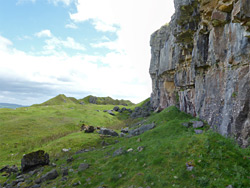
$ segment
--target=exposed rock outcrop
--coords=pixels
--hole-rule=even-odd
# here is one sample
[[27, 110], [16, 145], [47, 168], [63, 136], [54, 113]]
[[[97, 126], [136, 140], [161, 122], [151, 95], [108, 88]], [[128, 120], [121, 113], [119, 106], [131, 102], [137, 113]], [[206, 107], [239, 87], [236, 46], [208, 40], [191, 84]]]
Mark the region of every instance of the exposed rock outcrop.
[[250, 124], [250, 0], [174, 0], [176, 12], [172, 17], [171, 22], [152, 34], [150, 43], [152, 55], [150, 69], [153, 90], [151, 98], [151, 103], [154, 109], [162, 109], [172, 105], [178, 106], [181, 110], [201, 118], [209, 123], [213, 129], [226, 136], [234, 136], [242, 147], [249, 146]]
[[23, 172], [31, 170], [39, 166], [49, 165], [49, 155], [42, 150], [40, 150], [35, 152], [34, 152], [24, 155], [21, 161], [21, 171]]

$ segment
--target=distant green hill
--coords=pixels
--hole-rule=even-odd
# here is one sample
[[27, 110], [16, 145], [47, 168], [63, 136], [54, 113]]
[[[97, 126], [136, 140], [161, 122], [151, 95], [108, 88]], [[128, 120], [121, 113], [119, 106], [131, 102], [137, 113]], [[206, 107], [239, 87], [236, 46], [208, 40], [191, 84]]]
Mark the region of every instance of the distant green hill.
[[80, 102], [76, 99], [73, 97], [67, 97], [63, 94], [60, 94], [55, 97], [41, 104], [36, 104], [32, 106], [41, 106], [56, 105], [71, 104], [80, 104]]
[[110, 97], [97, 97], [90, 95], [84, 98], [79, 100], [80, 102], [84, 102], [86, 104], [93, 103], [91, 104], [106, 105], [108, 104], [113, 105], [125, 105], [123, 106], [132, 105], [134, 104], [132, 102], [128, 100], [125, 100], [121, 99], [123, 100], [114, 99]]
[[16, 104], [4, 103], [0, 103], [0, 108], [8, 108], [13, 109], [21, 107], [26, 107], [21, 105]]
[[90, 95], [82, 99], [77, 100], [76, 98], [72, 97], [68, 97], [63, 94], [60, 94], [55, 97], [45, 102], [40, 104], [35, 104], [31, 106], [44, 106], [55, 105], [74, 104], [89, 104], [108, 105], [122, 105], [127, 106], [134, 105], [131, 101], [127, 100], [123, 100], [114, 99], [110, 97], [97, 97]]

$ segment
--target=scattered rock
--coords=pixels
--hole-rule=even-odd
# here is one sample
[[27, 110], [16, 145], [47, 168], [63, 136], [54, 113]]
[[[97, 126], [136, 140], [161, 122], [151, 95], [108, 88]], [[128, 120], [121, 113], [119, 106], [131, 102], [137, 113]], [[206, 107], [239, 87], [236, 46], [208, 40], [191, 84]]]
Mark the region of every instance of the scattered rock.
[[99, 132], [97, 133], [104, 135], [115, 136], [119, 136], [119, 134], [113, 130], [105, 128], [101, 128]]
[[114, 150], [113, 157], [121, 155], [126, 153], [126, 151], [122, 148], [117, 149], [115, 152]]
[[68, 179], [68, 178], [64, 176], [64, 177], [61, 178], [61, 181], [67, 181]]
[[126, 151], [128, 152], [132, 152], [134, 150], [131, 148]]
[[35, 179], [35, 183], [39, 184], [45, 181], [56, 179], [58, 176], [58, 172], [54, 169], [44, 175], [40, 178], [36, 180]]
[[229, 185], [225, 188], [233, 188], [233, 186], [231, 185]]
[[67, 152], [71, 151], [71, 148], [68, 149], [64, 148], [63, 147], [62, 152]]
[[62, 176], [68, 176], [68, 172], [69, 172], [68, 168], [62, 168], [61, 173], [62, 171]]
[[129, 129], [127, 126], [126, 128], [122, 128], [121, 131], [123, 133], [128, 133]]
[[75, 186], [81, 185], [81, 182], [79, 181], [75, 183], [72, 185]]
[[20, 179], [19, 179], [12, 181], [11, 186], [13, 186], [13, 187], [17, 185], [18, 183], [26, 181], [24, 180], [26, 179], [22, 178]]
[[136, 107], [135, 109], [130, 116], [132, 118], [146, 117], [150, 116], [150, 115], [153, 110], [153, 108], [151, 106], [150, 101], [149, 101], [145, 103], [140, 107]]
[[78, 168], [78, 171], [83, 171], [89, 168], [89, 164], [85, 163], [81, 163]]
[[138, 152], [139, 152], [143, 151], [144, 147], [142, 146], [140, 146], [137, 148]]
[[185, 122], [181, 124], [183, 125], [183, 126], [188, 128], [190, 125], [190, 123], [186, 122]]
[[94, 126], [90, 126], [83, 124], [81, 127], [81, 131], [84, 131], [86, 133], [93, 133], [95, 129]]
[[110, 110], [107, 111], [110, 115], [115, 116], [115, 114]]
[[129, 130], [129, 135], [132, 136], [137, 136], [145, 132], [154, 128], [155, 128], [155, 124], [153, 122], [152, 124], [142, 125], [142, 126], [138, 128], [133, 130]]
[[106, 146], [110, 144], [108, 143], [103, 140], [101, 143], [101, 146]]
[[200, 128], [204, 127], [204, 123], [201, 121], [194, 121], [192, 122], [193, 124], [193, 128]]
[[23, 172], [31, 170], [34, 168], [38, 167], [36, 166], [41, 166], [48, 165], [49, 163], [49, 155], [42, 150], [40, 150], [35, 152], [34, 152], [24, 155], [21, 161], [21, 171]]
[[67, 160], [67, 163], [69, 163], [73, 161], [74, 160], [73, 157], [69, 157]]
[[5, 172], [9, 174], [18, 172], [18, 167], [14, 165], [10, 167], [9, 166], [9, 165], [5, 166], [4, 167], [0, 169], [0, 173], [1, 173]]
[[36, 185], [33, 185], [29, 188], [40, 188], [42, 186], [38, 184], [34, 184]]
[[54, 163], [51, 164], [52, 167], [56, 167], [57, 165]]
[[127, 134], [121, 133], [120, 132], [120, 137], [125, 137], [126, 135]]
[[198, 134], [202, 134], [203, 132], [203, 130], [195, 130], [195, 133]]
[[138, 137], [137, 142], [141, 142], [142, 141], [140, 137], [139, 139]]
[[186, 163], [187, 171], [192, 171], [194, 167], [192, 163], [193, 162], [188, 162]]
[[118, 111], [121, 109], [117, 106], [116, 106], [112, 109], [117, 112]]

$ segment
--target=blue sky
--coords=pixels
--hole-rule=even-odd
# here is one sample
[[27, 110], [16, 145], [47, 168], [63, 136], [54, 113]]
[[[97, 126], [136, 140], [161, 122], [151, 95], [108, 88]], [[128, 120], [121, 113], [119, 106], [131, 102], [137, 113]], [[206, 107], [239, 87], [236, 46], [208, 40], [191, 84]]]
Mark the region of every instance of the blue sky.
[[151, 81], [148, 72], [150, 57], [150, 49], [149, 44], [150, 34], [169, 21], [173, 11], [173, 0], [129, 0], [125, 1], [117, 0], [0, 0], [0, 98], [0, 102], [7, 102], [28, 105], [42, 102], [61, 93], [78, 98], [82, 98], [90, 94], [98, 96], [108, 96], [121, 99], [128, 99], [134, 102], [139, 102], [150, 96], [151, 88]]

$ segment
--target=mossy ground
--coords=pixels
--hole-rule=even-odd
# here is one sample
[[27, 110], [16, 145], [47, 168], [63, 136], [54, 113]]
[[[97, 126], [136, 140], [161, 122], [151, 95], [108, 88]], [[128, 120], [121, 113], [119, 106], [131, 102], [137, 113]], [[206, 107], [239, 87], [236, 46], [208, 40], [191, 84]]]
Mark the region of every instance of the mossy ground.
[[[43, 107], [38, 109], [29, 108], [26, 115], [24, 109], [6, 112], [3, 119], [6, 124], [0, 124], [2, 130], [7, 129], [8, 125], [12, 126], [11, 119], [25, 119], [33, 120], [39, 113], [44, 121], [43, 125], [49, 126], [53, 131], [53, 125], [60, 130], [54, 132], [56, 136], [62, 130], [67, 130], [69, 134], [45, 142], [41, 145], [37, 144], [33, 149], [43, 149], [52, 154], [51, 161], [57, 164], [56, 170], [61, 173], [61, 166], [67, 167], [75, 171], [69, 172], [68, 181], [61, 181], [62, 175], [48, 184], [44, 183], [41, 187], [72, 187], [72, 184], [80, 181], [82, 183], [77, 187], [96, 187], [100, 186], [115, 187], [128, 187], [132, 185], [136, 187], [179, 187], [183, 188], [210, 187], [226, 187], [231, 184], [234, 187], [250, 187], [250, 159], [249, 161], [250, 152], [249, 148], [245, 149], [239, 148], [232, 139], [225, 138], [216, 133], [212, 132], [208, 127], [203, 128], [205, 132], [199, 135], [195, 134], [193, 128], [187, 128], [181, 125], [184, 122], [188, 122], [195, 119], [173, 107], [168, 108], [160, 113], [153, 114], [148, 118], [144, 120], [148, 123], [154, 122], [157, 127], [139, 136], [128, 138], [102, 138], [96, 133], [90, 134], [78, 132], [79, 128], [77, 124], [81, 120], [85, 120], [87, 124], [110, 126], [115, 129], [118, 124], [118, 129], [124, 125], [122, 120], [126, 117], [113, 116], [95, 111], [97, 107], [101, 110], [110, 107], [97, 105], [84, 106], [86, 107], [71, 106], [55, 107], [47, 107], [49, 110], [41, 116]], [[66, 117], [71, 119], [71, 124], [64, 124], [56, 121], [52, 124], [48, 123], [51, 116], [61, 118]], [[112, 156], [113, 152], [120, 148], [127, 150], [132, 147], [133, 151], [114, 157]], [[76, 150], [89, 147], [94, 146], [96, 150], [76, 155], [74, 153]], [[77, 170], [80, 163], [86, 163], [90, 164], [90, 168], [82, 172], [78, 172]], [[13, 138], [12, 132], [5, 131], [5, 142], [13, 146], [13, 142], [7, 139], [8, 134]], [[11, 129], [13, 131], [20, 127], [24, 134], [26, 130], [25, 123], [16, 125], [16, 129]], [[37, 133], [33, 129], [37, 126], [33, 125], [36, 120], [30, 122], [29, 128], [32, 134]], [[71, 147], [72, 151], [65, 154], [60, 151], [63, 148]], [[186, 167], [186, 163], [192, 164], [195, 168], [191, 171], [187, 171]], [[102, 139], [111, 144], [103, 148], [101, 144]], [[66, 159], [72, 155], [75, 160], [67, 164]], [[137, 151], [138, 146], [143, 146], [144, 148], [142, 152]], [[46, 166], [44, 173], [52, 169], [52, 167]], [[47, 135], [43, 129], [38, 126], [43, 135]], [[5, 160], [5, 162], [17, 162], [17, 158], [13, 161], [9, 161]], [[33, 180], [39, 177], [34, 175]], [[55, 161], [56, 156], [59, 160]], [[39, 134], [35, 134], [37, 138]]]

